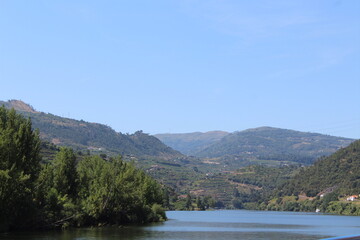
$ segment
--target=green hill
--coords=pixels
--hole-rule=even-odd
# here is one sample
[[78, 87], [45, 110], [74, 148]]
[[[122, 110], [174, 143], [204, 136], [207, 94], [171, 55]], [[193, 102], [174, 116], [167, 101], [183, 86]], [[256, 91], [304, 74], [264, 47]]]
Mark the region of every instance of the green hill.
[[239, 132], [235, 132], [224, 137], [210, 146], [196, 153], [195, 156], [206, 158], [218, 158], [216, 162], [224, 163], [237, 166], [239, 164], [265, 163], [270, 165], [282, 163], [295, 163], [310, 164], [314, 162], [317, 157], [330, 155], [340, 148], [349, 145], [353, 139], [324, 135], [316, 133], [311, 133], [268, 127], [260, 127]]
[[140, 168], [144, 170], [150, 175], [154, 177], [162, 183], [173, 188], [178, 192], [185, 192], [190, 183], [198, 178], [202, 173], [196, 169], [205, 165], [199, 159], [187, 157], [167, 146], [154, 136], [138, 131], [133, 134], [123, 134], [115, 131], [106, 125], [60, 117], [52, 114], [37, 111], [31, 106], [19, 100], [12, 100], [5, 102], [0, 101], [0, 106], [3, 105], [7, 108], [13, 108], [18, 112], [27, 117], [31, 118], [33, 128], [40, 129], [40, 136], [42, 140], [42, 149], [41, 153], [44, 162], [52, 161], [56, 153], [59, 151], [58, 146], [65, 146], [72, 147], [79, 155], [79, 159], [88, 154], [101, 154], [104, 158], [120, 154], [128, 161], [133, 161]]
[[283, 186], [282, 185], [281, 190], [285, 195], [298, 194], [302, 192], [309, 196], [315, 196], [320, 194], [323, 192], [329, 192], [335, 190], [340, 194], [344, 195], [359, 194], [360, 192], [360, 140], [357, 140], [345, 148], [340, 149], [335, 153], [327, 157], [322, 158], [315, 162], [312, 166], [302, 169], [293, 179]]
[[52, 114], [39, 112], [29, 105], [19, 100], [11, 100], [6, 102], [0, 101], [0, 105], [3, 105], [7, 108], [13, 108], [18, 112], [32, 119], [33, 127], [39, 129], [41, 138], [44, 140], [60, 146], [69, 146], [78, 150], [87, 150], [95, 152], [100, 152], [110, 154], [116, 154], [136, 156], [148, 156], [166, 159], [177, 157], [182, 157], [182, 154], [165, 145], [161, 141], [154, 137], [144, 133], [142, 131], [138, 131], [133, 134], [122, 134], [105, 125], [96, 123], [90, 123], [82, 120], [80, 121], [72, 119], [60, 117]]
[[225, 136], [229, 134], [228, 132], [220, 131], [212, 131], [204, 133], [200, 132], [189, 133], [167, 134], [159, 134], [153, 135], [164, 143], [174, 149], [184, 154], [189, 155], [193, 155], [207, 147], [212, 144], [218, 141]]
[[[348, 200], [349, 196], [358, 196], [360, 189], [360, 140], [357, 140], [345, 148], [339, 150], [333, 154], [327, 157], [323, 157], [317, 160], [314, 165], [295, 169], [290, 175], [291, 178], [288, 181], [278, 184], [273, 191], [265, 191], [261, 197], [251, 203], [246, 203], [248, 207], [263, 210], [300, 211], [308, 211], [313, 212], [317, 211], [343, 215], [353, 215], [360, 216], [360, 200]], [[258, 180], [258, 178], [252, 180]]]

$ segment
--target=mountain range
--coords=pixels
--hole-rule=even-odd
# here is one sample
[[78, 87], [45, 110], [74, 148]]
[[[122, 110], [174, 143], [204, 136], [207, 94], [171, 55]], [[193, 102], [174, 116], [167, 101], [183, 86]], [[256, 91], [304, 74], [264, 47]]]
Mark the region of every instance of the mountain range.
[[141, 131], [130, 134], [125, 134], [117, 132], [110, 127], [103, 124], [86, 122], [82, 120], [75, 120], [37, 111], [30, 105], [18, 100], [12, 100], [5, 102], [0, 101], [0, 104], [8, 108], [13, 108], [27, 117], [31, 117], [34, 128], [40, 129], [40, 135], [43, 140], [48, 141], [56, 145], [73, 147], [78, 150], [85, 150], [97, 153], [117, 154], [140, 157], [154, 157], [160, 159], [167, 159], [186, 158], [186, 155], [193, 156], [192, 165], [200, 162], [206, 165], [205, 169], [217, 169], [221, 166], [230, 169], [252, 164], [276, 165], [297, 163], [304, 164], [312, 164], [319, 156], [328, 156], [337, 150], [350, 144], [353, 139], [332, 136], [270, 127], [261, 127], [230, 133], [223, 131], [214, 131], [203, 133], [199, 132], [180, 134], [159, 134], [152, 136]]
[[190, 154], [200, 158], [205, 158], [214, 163], [223, 163], [235, 165], [255, 163], [263, 163], [274, 164], [282, 162], [293, 163], [312, 164], [319, 156], [327, 156], [333, 153], [340, 148], [348, 145], [354, 140], [352, 139], [319, 134], [269, 127], [260, 127], [232, 133], [220, 132], [177, 134], [160, 134], [154, 135], [169, 146], [185, 154]]
[[[358, 167], [353, 155], [342, 157], [341, 150], [355, 140], [346, 138], [330, 136], [316, 133], [309, 133], [270, 127], [263, 127], [230, 133], [222, 131], [215, 131], [203, 133], [171, 134], [159, 134], [154, 136], [138, 131], [132, 134], [126, 134], [120, 133], [103, 124], [89, 122], [60, 117], [49, 113], [44, 113], [36, 110], [30, 105], [18, 100], [11, 100], [6, 102], [0, 100], [0, 106], [3, 105], [7, 108], [13, 108], [26, 117], [30, 117], [34, 128], [39, 129], [42, 140], [52, 144], [43, 144], [45, 150], [51, 155], [53, 151], [53, 145], [72, 147], [80, 153], [123, 155], [126, 160], [131, 160], [162, 183], [172, 188], [178, 193], [183, 194], [189, 192], [196, 196], [203, 196], [210, 195], [222, 202], [227, 206], [231, 205], [234, 189], [249, 198], [245, 201], [256, 200], [259, 189], [272, 189], [276, 186], [273, 183], [266, 187], [267, 182], [282, 182], [288, 179], [300, 169], [298, 165], [310, 165], [314, 163], [317, 168], [313, 168], [297, 176], [294, 181], [286, 186], [304, 191], [319, 191], [325, 187], [341, 182], [341, 178], [347, 176], [351, 177], [346, 183], [356, 180], [356, 188], [358, 188], [358, 173], [352, 174]], [[335, 176], [337, 182], [321, 185], [315, 190], [311, 186], [321, 181], [331, 169], [333, 173], [327, 177]], [[334, 157], [330, 157], [325, 161], [316, 161], [320, 156], [328, 156], [337, 151], [341, 152]], [[309, 185], [295, 185], [301, 182], [305, 182], [309, 179], [313, 182]], [[320, 170], [324, 176], [319, 179], [315, 177]], [[243, 167], [254, 164], [263, 165], [256, 167]], [[267, 168], [267, 166], [284, 166], [280, 168]], [[353, 151], [351, 146], [346, 153]], [[336, 171], [338, 165], [341, 173]], [[358, 142], [356, 146], [358, 153]]]

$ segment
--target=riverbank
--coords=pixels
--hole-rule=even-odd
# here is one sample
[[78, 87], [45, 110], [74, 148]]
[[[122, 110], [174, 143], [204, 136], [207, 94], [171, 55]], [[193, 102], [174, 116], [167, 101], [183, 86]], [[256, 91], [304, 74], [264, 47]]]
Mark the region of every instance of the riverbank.
[[153, 240], [164, 239], [171, 240], [186, 239], [190, 240], [205, 239], [211, 240], [220, 239], [224, 239], [231, 240], [236, 239], [251, 240], [268, 239], [272, 240], [285, 239], [290, 239], [311, 240], [352, 235], [360, 234], [360, 217], [328, 215], [319, 213], [289, 212], [260, 211], [238, 210], [215, 210], [213, 211], [167, 211], [168, 221], [141, 225], [113, 226], [108, 226], [89, 228], [79, 228], [60, 231], [25, 232], [19, 233], [0, 234], [0, 239], [5, 240], [36, 240], [40, 239], [55, 240], [71, 240], [78, 239], [107, 240], [129, 239], [136, 240]]

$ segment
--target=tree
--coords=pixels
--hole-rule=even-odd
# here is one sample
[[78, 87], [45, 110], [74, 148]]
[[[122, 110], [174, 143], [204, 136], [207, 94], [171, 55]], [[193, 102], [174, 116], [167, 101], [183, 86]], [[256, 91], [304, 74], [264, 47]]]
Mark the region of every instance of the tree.
[[120, 157], [116, 158], [111, 158], [107, 161], [98, 156], [89, 156], [80, 161], [77, 167], [79, 178], [80, 187], [79, 196], [80, 205], [82, 210], [82, 217], [84, 222], [90, 224], [94, 224], [98, 222], [106, 222], [111, 224], [118, 223], [159, 221], [166, 218], [165, 214], [161, 206], [163, 200], [161, 186], [153, 179], [140, 170], [136, 169], [133, 164], [123, 162]]
[[234, 198], [236, 198], [240, 197], [240, 194], [237, 188], [234, 188], [233, 195]]
[[77, 190], [78, 180], [76, 168], [76, 157], [72, 149], [68, 148], [61, 148], [57, 154], [55, 158], [54, 165], [54, 188], [62, 195], [68, 195], [70, 198], [75, 199], [77, 194]]
[[161, 206], [163, 199], [161, 186], [143, 171], [136, 169], [133, 164], [123, 162], [120, 157], [114, 158], [107, 156], [105, 160], [99, 156], [86, 156], [77, 165], [76, 156], [73, 150], [69, 148], [61, 148], [54, 160], [40, 165], [40, 148], [41, 144], [38, 132], [33, 130], [30, 119], [26, 119], [14, 111], [0, 107], [0, 232], [18, 229], [45, 227], [57, 227], [93, 225], [100, 223], [118, 224], [138, 222], [140, 223], [166, 220], [165, 212]]
[[186, 199], [186, 205], [185, 203], [186, 209], [191, 210], [192, 210], [192, 199], [190, 194], [188, 192]]
[[243, 204], [242, 203], [239, 199], [235, 198], [232, 200], [232, 204], [234, 208], [238, 209], [242, 209], [243, 208]]
[[10, 110], [0, 107], [0, 230], [7, 230], [13, 228], [21, 228], [28, 224], [26, 220], [31, 221], [32, 214], [35, 209], [33, 198], [33, 194], [36, 180], [40, 170], [40, 141], [38, 131], [33, 131], [30, 119], [26, 119], [19, 114], [16, 113], [14, 109]]
[[205, 206], [203, 201], [202, 200], [200, 196], [198, 196], [196, 200], [196, 203], [199, 210], [205, 210]]
[[162, 203], [163, 207], [167, 209], [170, 209], [170, 197], [168, 189], [165, 187], [164, 187], [162, 195], [162, 200], [163, 198]]

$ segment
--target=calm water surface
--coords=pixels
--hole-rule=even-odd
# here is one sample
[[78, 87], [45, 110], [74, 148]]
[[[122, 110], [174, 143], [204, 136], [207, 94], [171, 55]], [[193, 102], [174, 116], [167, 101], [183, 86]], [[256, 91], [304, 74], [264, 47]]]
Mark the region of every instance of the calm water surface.
[[244, 210], [225, 210], [223, 211], [195, 211], [191, 212], [185, 211], [174, 211], [166, 212], [169, 220], [165, 222], [143, 226], [129, 226], [121, 228], [116, 227], [75, 229], [63, 231], [36, 232], [1, 234], [0, 239], [10, 239], [19, 240], [26, 239], [33, 240], [37, 239], [42, 240], [111, 240], [119, 239], [142, 240], [150, 240], [167, 239], [171, 240], [188, 239], [207, 239], [211, 240], [216, 239], [311, 239], [320, 239], [330, 237], [352, 235], [360, 234], [360, 217], [342, 216], [326, 215], [311, 213], [277, 212], [250, 211]]

